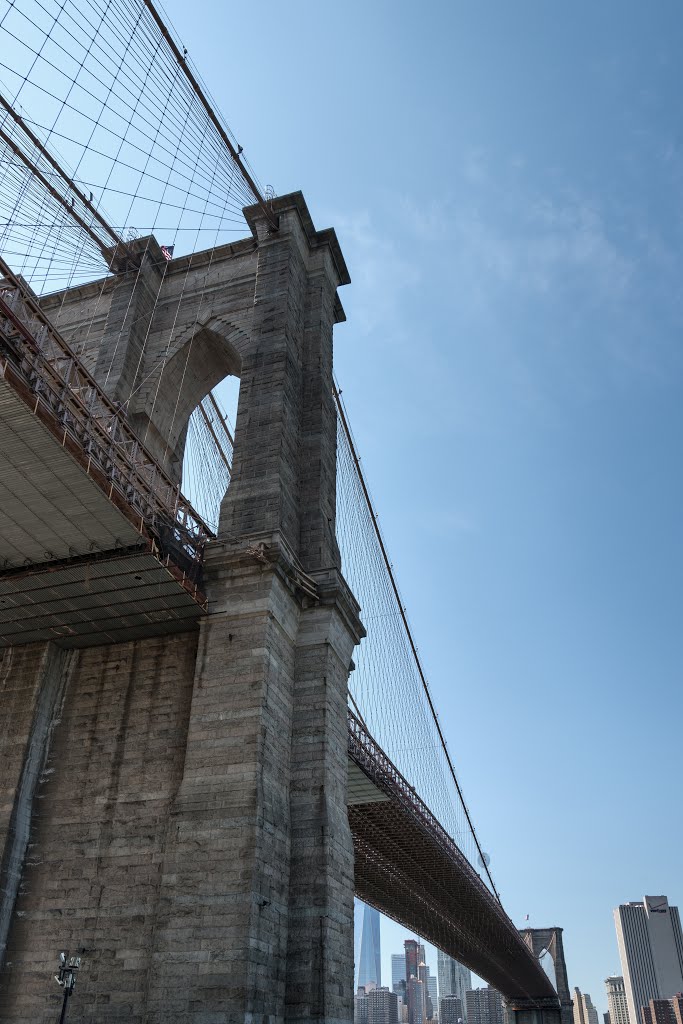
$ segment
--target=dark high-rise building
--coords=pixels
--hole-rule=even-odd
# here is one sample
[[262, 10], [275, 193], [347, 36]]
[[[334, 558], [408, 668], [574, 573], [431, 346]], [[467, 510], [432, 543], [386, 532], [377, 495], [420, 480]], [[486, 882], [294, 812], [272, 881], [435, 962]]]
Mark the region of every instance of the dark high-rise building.
[[368, 1024], [398, 1024], [398, 1000], [396, 994], [385, 987], [380, 987], [369, 992], [367, 997], [368, 1003]]
[[439, 1003], [439, 1024], [460, 1024], [463, 1020], [463, 1008], [462, 999], [456, 995], [447, 995], [440, 998]]
[[467, 1014], [467, 1024], [504, 1024], [504, 1013], [502, 997], [498, 991], [490, 987], [467, 990], [466, 996]]
[[603, 1024], [611, 1024], [611, 1018], [610, 1011], [607, 1011], [603, 1013]]

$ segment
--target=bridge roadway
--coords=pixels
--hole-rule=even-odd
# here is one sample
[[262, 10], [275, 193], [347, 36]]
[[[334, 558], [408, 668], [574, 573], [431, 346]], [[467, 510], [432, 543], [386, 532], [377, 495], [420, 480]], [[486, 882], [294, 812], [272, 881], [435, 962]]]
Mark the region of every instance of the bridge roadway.
[[[188, 630], [208, 607], [201, 586], [201, 560], [210, 532], [150, 455], [8, 267], [2, 263], [0, 282], [0, 643], [2, 647], [50, 641], [61, 647], [80, 647]], [[355, 890], [359, 897], [461, 961], [503, 993], [510, 1001], [538, 1007], [558, 1007], [557, 995], [537, 959], [501, 906], [454, 842], [350, 709], [348, 719], [349, 786], [348, 811], [355, 852]]]

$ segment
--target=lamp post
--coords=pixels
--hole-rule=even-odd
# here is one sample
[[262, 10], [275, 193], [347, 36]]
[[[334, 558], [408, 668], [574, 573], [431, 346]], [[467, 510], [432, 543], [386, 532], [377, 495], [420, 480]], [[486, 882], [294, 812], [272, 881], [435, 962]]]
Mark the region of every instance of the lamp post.
[[53, 977], [64, 990], [64, 994], [59, 1024], [64, 1024], [66, 1017], [67, 1005], [69, 997], [73, 994], [76, 980], [76, 975], [81, 963], [81, 956], [75, 956], [69, 957], [68, 951], [60, 953], [59, 964], [59, 973]]

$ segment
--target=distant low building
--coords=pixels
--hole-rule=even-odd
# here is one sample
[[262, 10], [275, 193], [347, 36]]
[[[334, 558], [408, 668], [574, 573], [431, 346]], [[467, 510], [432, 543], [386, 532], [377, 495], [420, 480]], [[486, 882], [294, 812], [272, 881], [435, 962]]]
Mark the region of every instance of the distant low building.
[[573, 1006], [574, 1024], [599, 1024], [597, 1011], [588, 993], [582, 993], [577, 986], [573, 991]]
[[368, 993], [368, 1024], [399, 1024], [397, 996], [386, 987], [378, 987]]
[[466, 1006], [467, 1024], [504, 1024], [505, 1018], [502, 995], [496, 990], [488, 986], [481, 988], [467, 990], [466, 995]]
[[359, 987], [354, 998], [354, 1024], [368, 1024], [368, 997], [364, 987]]
[[446, 995], [439, 1000], [439, 1024], [460, 1024], [463, 1020], [463, 1007], [462, 1000], [459, 996], [453, 995]]
[[672, 1006], [669, 1000], [665, 999], [651, 999], [648, 1005], [641, 1007], [641, 1016], [642, 1024], [675, 1024], [675, 1019]]
[[683, 993], [679, 993], [669, 999], [651, 999], [648, 1005], [641, 1008], [641, 1024], [683, 1024]]

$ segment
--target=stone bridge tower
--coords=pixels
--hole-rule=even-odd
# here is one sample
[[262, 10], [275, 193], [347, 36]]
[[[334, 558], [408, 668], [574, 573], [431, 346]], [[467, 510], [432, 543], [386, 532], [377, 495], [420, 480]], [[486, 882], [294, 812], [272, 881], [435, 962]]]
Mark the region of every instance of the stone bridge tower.
[[563, 947], [562, 933], [563, 929], [559, 927], [529, 928], [521, 930], [522, 937], [534, 956], [540, 960], [547, 953], [551, 956], [554, 972], [554, 983], [559, 1001], [559, 1008], [555, 1002], [544, 1005], [543, 1001], [533, 1000], [517, 1000], [507, 1004], [508, 1021], [512, 1024], [573, 1024], [573, 1004], [569, 987]]
[[203, 571], [210, 612], [185, 630], [156, 636], [153, 626], [135, 640], [71, 650], [50, 642], [5, 649], [1, 662], [0, 800], [0, 948], [4, 947], [0, 995], [0, 1020], [30, 1024], [53, 1019], [60, 992], [51, 980], [59, 949], [83, 950], [83, 965], [69, 1011], [70, 1021], [139, 1024], [350, 1022], [353, 992], [353, 849], [347, 814], [347, 683], [354, 646], [362, 635], [358, 606], [343, 579], [335, 536], [336, 418], [332, 390], [332, 332], [344, 315], [336, 290], [350, 280], [334, 231], [315, 231], [299, 192], [274, 201], [280, 229], [272, 233], [258, 206], [245, 211], [252, 238], [165, 264], [155, 240], [143, 240], [140, 269], [42, 301], [110, 397], [127, 403], [129, 420], [170, 473], [179, 479], [188, 417], [208, 390], [230, 372], [241, 377], [232, 480], [221, 510], [219, 535], [208, 547]]

